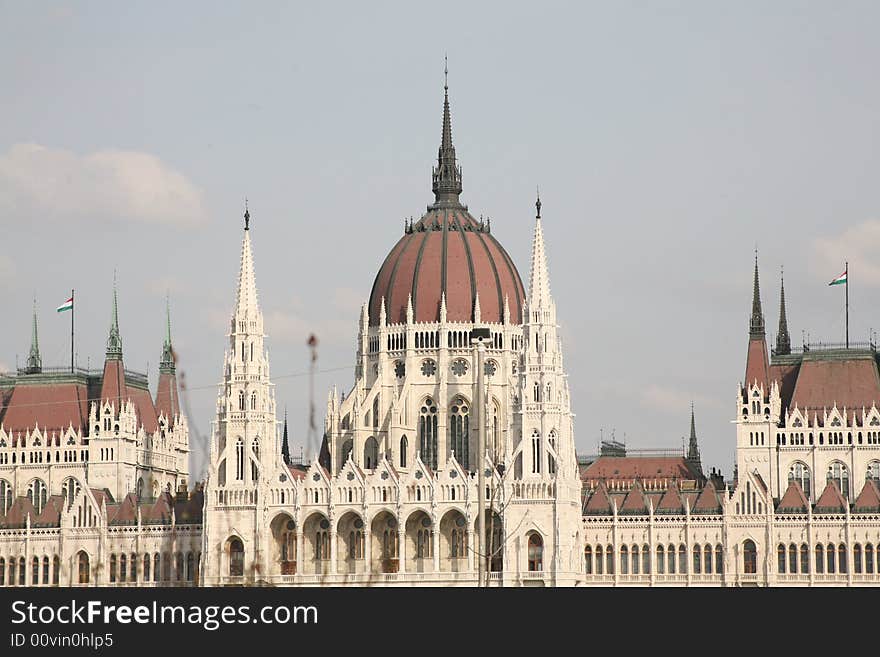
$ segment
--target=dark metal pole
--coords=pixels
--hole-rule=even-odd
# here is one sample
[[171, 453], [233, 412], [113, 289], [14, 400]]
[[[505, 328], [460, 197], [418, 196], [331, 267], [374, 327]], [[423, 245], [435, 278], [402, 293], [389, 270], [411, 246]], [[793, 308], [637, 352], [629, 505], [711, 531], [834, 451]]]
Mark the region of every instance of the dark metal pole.
[[845, 312], [846, 316], [845, 324], [846, 336], [846, 349], [849, 349], [848, 312], [848, 262], [846, 262], [845, 269], [845, 304], [846, 308]]
[[75, 372], [74, 371], [74, 315], [75, 311], [74, 292], [74, 288], [71, 291], [71, 373]]

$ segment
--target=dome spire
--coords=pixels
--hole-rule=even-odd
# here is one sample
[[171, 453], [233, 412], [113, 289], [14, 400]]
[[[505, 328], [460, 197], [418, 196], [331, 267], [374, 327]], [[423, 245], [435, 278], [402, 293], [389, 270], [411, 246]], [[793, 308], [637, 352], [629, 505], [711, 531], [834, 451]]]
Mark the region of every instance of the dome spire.
[[448, 64], [445, 57], [444, 73], [444, 96], [443, 121], [441, 143], [438, 153], [438, 165], [432, 170], [433, 191], [435, 195], [435, 202], [434, 207], [456, 207], [460, 205], [459, 196], [462, 190], [461, 169], [456, 163], [456, 156], [452, 140], [451, 121], [448, 94]]
[[107, 343], [106, 356], [107, 360], [122, 360], [122, 343], [119, 329], [116, 272], [114, 271], [112, 314], [111, 326]]

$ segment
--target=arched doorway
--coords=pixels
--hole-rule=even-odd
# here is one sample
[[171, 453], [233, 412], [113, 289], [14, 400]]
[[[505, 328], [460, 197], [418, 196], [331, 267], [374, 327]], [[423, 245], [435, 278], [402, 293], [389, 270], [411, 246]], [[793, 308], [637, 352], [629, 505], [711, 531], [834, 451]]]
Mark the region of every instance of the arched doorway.
[[330, 542], [330, 523], [326, 516], [319, 512], [315, 512], [307, 518], [303, 525], [304, 554], [300, 560], [300, 564], [304, 572], [312, 574], [326, 574], [330, 572], [330, 559], [331, 555]]
[[[485, 537], [483, 543], [483, 552], [484, 558], [487, 558], [488, 570], [492, 572], [499, 572], [503, 570], [503, 554], [504, 542], [503, 538], [504, 532], [502, 519], [500, 515], [496, 512], [486, 509], [485, 514]], [[477, 533], [478, 529], [478, 519], [474, 521], [474, 532]], [[474, 546], [475, 551], [477, 546]]]
[[755, 544], [752, 540], [748, 539], [743, 543], [744, 574], [757, 574], [757, 549]]
[[406, 521], [406, 530], [405, 534], [407, 543], [406, 548], [407, 570], [411, 572], [433, 572], [433, 563], [434, 547], [433, 543], [434, 533], [432, 520], [424, 511], [418, 510], [409, 515]]
[[[245, 555], [243, 543], [238, 537], [233, 537], [228, 540], [229, 564], [229, 577], [244, 577], [244, 559]], [[167, 559], [170, 555], [166, 555], [166, 564]]]
[[447, 512], [440, 521], [440, 567], [441, 571], [460, 572], [469, 570], [470, 553], [466, 518], [460, 511], [454, 509]]
[[286, 575], [296, 575], [297, 554], [296, 525], [292, 517], [286, 513], [282, 513], [274, 518], [270, 526], [274, 542], [273, 563], [275, 567], [275, 574]]
[[389, 511], [383, 510], [374, 517], [371, 523], [371, 558], [372, 562], [371, 567], [372, 572], [391, 573], [399, 572], [399, 547], [398, 524], [396, 517]]
[[365, 569], [365, 542], [364, 523], [361, 517], [354, 511], [348, 511], [340, 519], [337, 526], [337, 540], [338, 572], [347, 573], [362, 573]]

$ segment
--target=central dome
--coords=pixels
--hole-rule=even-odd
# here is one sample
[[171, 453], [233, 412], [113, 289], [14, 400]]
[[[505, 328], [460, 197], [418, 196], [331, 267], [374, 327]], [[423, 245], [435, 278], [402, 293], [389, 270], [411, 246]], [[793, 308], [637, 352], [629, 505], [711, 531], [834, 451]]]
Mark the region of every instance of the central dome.
[[488, 225], [474, 219], [464, 207], [432, 208], [421, 219], [410, 227], [387, 256], [375, 280], [370, 297], [369, 314], [371, 326], [379, 323], [381, 304], [384, 297], [388, 323], [405, 323], [408, 301], [411, 294], [414, 322], [439, 322], [441, 297], [445, 291], [448, 321], [473, 322], [476, 300], [479, 296], [482, 323], [503, 322], [505, 298], [509, 306], [511, 323], [522, 323], [522, 307], [525, 297], [522, 281], [509, 255], [489, 231]]
[[509, 307], [511, 323], [522, 323], [522, 307], [525, 297], [522, 281], [509, 255], [491, 234], [489, 223], [476, 220], [459, 201], [461, 190], [461, 169], [457, 166], [452, 139], [448, 92], [445, 86], [442, 135], [437, 167], [433, 170], [433, 187], [435, 202], [418, 222], [408, 225], [403, 236], [387, 256], [374, 281], [369, 304], [370, 325], [379, 325], [382, 302], [384, 298], [387, 324], [406, 323], [408, 303], [411, 295], [414, 322], [439, 322], [442, 295], [446, 298], [447, 322], [474, 322], [477, 299], [480, 307], [480, 322], [499, 323], [503, 321], [505, 300]]

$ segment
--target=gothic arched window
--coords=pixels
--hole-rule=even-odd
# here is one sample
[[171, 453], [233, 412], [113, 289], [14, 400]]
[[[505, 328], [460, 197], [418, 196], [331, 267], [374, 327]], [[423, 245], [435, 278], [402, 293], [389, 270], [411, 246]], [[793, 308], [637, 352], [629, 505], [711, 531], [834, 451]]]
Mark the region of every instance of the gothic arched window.
[[407, 466], [408, 440], [406, 435], [402, 435], [400, 442], [400, 454], [399, 458], [400, 466], [402, 468], [408, 467]]
[[371, 436], [366, 440], [364, 448], [364, 467], [367, 469], [376, 469], [378, 458], [378, 443], [375, 437]]
[[240, 411], [244, 411], [245, 409], [245, 396], [244, 391], [239, 391], [239, 402], [238, 407]]
[[[550, 448], [555, 452], [557, 447], [557, 434], [555, 428], [550, 432], [548, 440]], [[548, 473], [552, 475], [556, 473], [556, 459], [552, 454], [548, 454]]]
[[419, 424], [419, 438], [420, 456], [423, 462], [436, 470], [437, 465], [437, 431], [438, 425], [437, 408], [434, 402], [431, 398], [426, 398], [420, 409]]
[[244, 479], [244, 462], [243, 443], [242, 438], [238, 437], [235, 444], [236, 456], [236, 480], [240, 481]]
[[81, 489], [81, 486], [78, 481], [72, 477], [68, 477], [62, 484], [62, 492], [68, 509], [73, 503], [74, 499], [79, 493]]
[[876, 481], [880, 481], [880, 460], [873, 460], [868, 463], [866, 474], [866, 478]]
[[744, 573], [747, 574], [757, 574], [757, 549], [755, 544], [752, 540], [748, 539], [743, 543]]
[[469, 404], [463, 397], [459, 396], [454, 399], [450, 408], [449, 423], [450, 421], [450, 446], [454, 453], [456, 459], [462, 466], [465, 470], [469, 470]]
[[251, 410], [256, 410], [257, 408], [257, 394], [254, 390], [251, 395]]
[[532, 474], [541, 474], [541, 463], [542, 459], [541, 450], [541, 442], [540, 435], [537, 429], [534, 429], [531, 436], [532, 458]]
[[46, 484], [40, 479], [35, 479], [29, 484], [28, 488], [27, 497], [34, 507], [37, 514], [40, 514], [45, 507], [48, 495], [48, 490]]
[[0, 510], [5, 515], [12, 506], [12, 487], [10, 483], [4, 479], [0, 479]]
[[833, 481], [836, 485], [845, 499], [849, 499], [849, 473], [846, 465], [839, 461], [835, 461], [829, 465], [827, 473], [826, 481]]
[[543, 540], [539, 534], [534, 532], [529, 535], [528, 544], [528, 570], [531, 572], [543, 571]]
[[258, 464], [260, 456], [260, 448], [259, 439], [255, 438], [252, 443], [253, 459], [251, 463], [251, 469], [252, 479], [255, 483], [259, 478], [259, 469]]
[[811, 479], [810, 468], [805, 464], [799, 461], [792, 464], [789, 470], [788, 480], [797, 482], [808, 499], [812, 498]]
[[230, 556], [229, 569], [229, 575], [232, 577], [241, 577], [244, 573], [244, 547], [241, 540], [236, 537], [231, 540], [229, 544], [229, 552]]
[[353, 443], [352, 439], [347, 439], [342, 443], [341, 456], [341, 463], [344, 464], [348, 460], [351, 453], [353, 449]]

